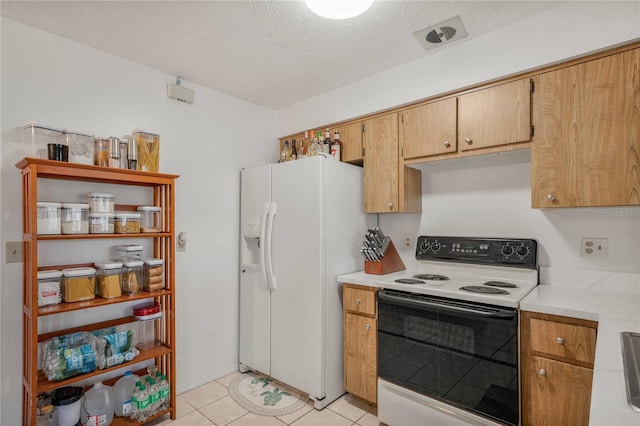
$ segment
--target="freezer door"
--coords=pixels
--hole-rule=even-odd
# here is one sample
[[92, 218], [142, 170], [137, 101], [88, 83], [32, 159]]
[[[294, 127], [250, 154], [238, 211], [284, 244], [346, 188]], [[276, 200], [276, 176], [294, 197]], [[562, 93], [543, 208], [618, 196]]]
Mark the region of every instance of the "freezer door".
[[324, 188], [320, 187], [322, 162], [334, 160], [309, 158], [272, 166], [272, 199], [278, 208], [273, 224], [273, 260], [276, 288], [272, 293], [271, 314], [271, 375], [276, 379], [318, 398], [323, 398], [325, 394], [325, 324], [324, 311], [325, 295], [321, 284], [325, 281], [323, 239], [325, 223], [322, 199]]
[[240, 279], [240, 324], [239, 347], [239, 363], [268, 375], [271, 374], [270, 367], [270, 355], [271, 351], [270, 340], [270, 293], [265, 278], [264, 259], [264, 237], [266, 230], [267, 215], [265, 213], [265, 206], [269, 207], [271, 197], [270, 170], [271, 166], [267, 165], [245, 169], [241, 171], [241, 201], [240, 218], [241, 222], [240, 243], [241, 250]]

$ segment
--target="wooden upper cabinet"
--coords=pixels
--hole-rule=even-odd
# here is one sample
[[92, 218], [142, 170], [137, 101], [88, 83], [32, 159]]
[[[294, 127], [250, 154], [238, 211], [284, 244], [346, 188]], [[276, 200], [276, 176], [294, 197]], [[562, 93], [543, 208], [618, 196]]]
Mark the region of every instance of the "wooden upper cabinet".
[[616, 206], [640, 204], [640, 49], [635, 49], [538, 75], [533, 117], [536, 124], [536, 133], [532, 147], [532, 207]]
[[398, 113], [391, 113], [364, 121], [363, 143], [365, 148], [364, 163], [364, 208], [366, 213], [378, 213], [399, 212], [399, 207], [398, 193], [399, 187], [398, 175], [399, 171], [398, 152]]
[[531, 137], [531, 81], [529, 77], [465, 94], [458, 97], [458, 149], [463, 151], [529, 141]]
[[357, 164], [362, 164], [363, 158], [362, 131], [362, 123], [359, 121], [343, 125], [336, 128], [340, 135], [340, 139], [343, 144], [342, 161], [345, 162]]
[[401, 112], [400, 136], [403, 158], [409, 159], [447, 153], [455, 153], [457, 149], [457, 123], [456, 116], [457, 99], [454, 97], [418, 106]]

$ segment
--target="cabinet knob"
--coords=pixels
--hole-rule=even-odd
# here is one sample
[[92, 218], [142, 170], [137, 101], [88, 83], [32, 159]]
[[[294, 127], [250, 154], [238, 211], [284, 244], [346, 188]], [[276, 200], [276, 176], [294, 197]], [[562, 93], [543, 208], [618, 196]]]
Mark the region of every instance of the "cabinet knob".
[[548, 200], [552, 202], [555, 201], [556, 198], [555, 195], [551, 194], [550, 193], [547, 197]]
[[356, 298], [355, 300], [355, 304], [358, 305], [361, 303], [361, 299]]
[[473, 142], [471, 138], [467, 137], [466, 136], [465, 141], [468, 145], [471, 145]]
[[371, 327], [370, 324], [365, 324], [364, 328], [368, 331], [369, 331]]
[[450, 142], [447, 140], [446, 140], [443, 142], [444, 146], [448, 148], [450, 146]]
[[391, 211], [393, 208], [393, 203], [391, 202], [387, 204], [389, 205], [388, 206]]
[[560, 337], [557, 337], [556, 339], [556, 343], [560, 345], [564, 345], [565, 341], [564, 338]]
[[547, 374], [545, 369], [540, 369], [538, 372], [539, 375], [542, 376], [546, 376], [546, 374]]

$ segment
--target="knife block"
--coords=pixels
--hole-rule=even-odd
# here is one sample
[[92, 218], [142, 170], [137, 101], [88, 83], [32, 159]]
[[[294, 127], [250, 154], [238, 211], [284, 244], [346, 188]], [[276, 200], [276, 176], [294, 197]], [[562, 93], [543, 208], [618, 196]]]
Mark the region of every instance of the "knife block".
[[379, 261], [369, 261], [365, 260], [365, 273], [370, 274], [383, 275], [399, 271], [405, 270], [406, 268], [399, 255], [392, 241], [391, 240], [383, 258]]

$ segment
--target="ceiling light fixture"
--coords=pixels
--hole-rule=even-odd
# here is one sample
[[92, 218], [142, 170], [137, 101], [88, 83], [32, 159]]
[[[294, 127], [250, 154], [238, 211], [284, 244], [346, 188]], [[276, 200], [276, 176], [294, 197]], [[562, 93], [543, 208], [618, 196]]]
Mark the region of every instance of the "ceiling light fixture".
[[348, 19], [357, 16], [365, 12], [370, 7], [374, 0], [305, 0], [307, 7], [313, 12], [319, 16], [330, 19], [337, 19], [335, 20]]

